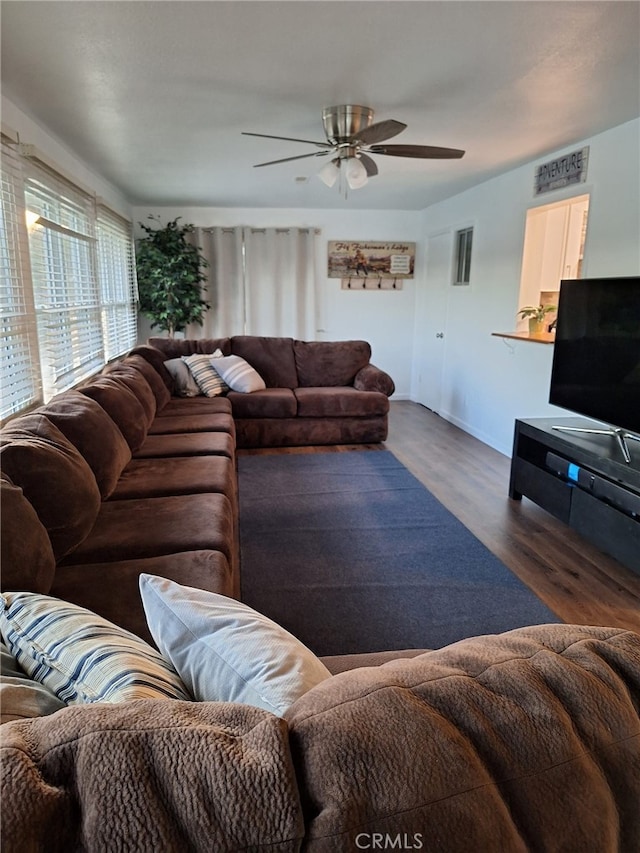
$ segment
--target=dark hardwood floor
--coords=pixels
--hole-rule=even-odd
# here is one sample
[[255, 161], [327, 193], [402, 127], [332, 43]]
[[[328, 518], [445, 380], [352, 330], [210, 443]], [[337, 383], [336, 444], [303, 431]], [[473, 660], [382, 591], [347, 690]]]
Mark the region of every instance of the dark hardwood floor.
[[526, 498], [519, 502], [508, 499], [509, 459], [416, 403], [399, 401], [391, 403], [389, 437], [384, 445], [341, 445], [333, 447], [272, 449], [238, 453], [262, 453], [352, 452], [362, 449], [388, 449], [455, 515], [561, 619], [568, 623], [625, 627], [640, 632], [640, 576], [606, 555]]

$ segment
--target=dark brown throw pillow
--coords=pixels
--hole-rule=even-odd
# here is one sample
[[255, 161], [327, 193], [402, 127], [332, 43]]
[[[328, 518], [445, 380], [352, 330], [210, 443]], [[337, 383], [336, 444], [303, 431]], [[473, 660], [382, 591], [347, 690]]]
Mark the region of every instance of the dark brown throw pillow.
[[293, 345], [299, 385], [305, 387], [352, 386], [357, 373], [370, 362], [371, 352], [370, 346], [366, 341], [306, 342], [296, 340]]

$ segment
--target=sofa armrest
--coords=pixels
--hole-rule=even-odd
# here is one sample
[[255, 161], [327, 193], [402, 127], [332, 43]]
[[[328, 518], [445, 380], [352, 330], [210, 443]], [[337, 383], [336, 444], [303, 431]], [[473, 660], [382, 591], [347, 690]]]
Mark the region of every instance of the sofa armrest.
[[370, 363], [359, 370], [354, 379], [354, 386], [356, 390], [365, 391], [377, 391], [383, 393], [389, 398], [395, 391], [395, 384], [390, 376], [379, 368]]

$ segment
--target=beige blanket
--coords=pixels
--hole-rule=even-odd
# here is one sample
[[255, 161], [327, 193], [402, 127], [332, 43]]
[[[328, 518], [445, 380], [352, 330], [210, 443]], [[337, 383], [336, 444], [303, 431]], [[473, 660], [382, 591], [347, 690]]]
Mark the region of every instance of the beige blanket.
[[66, 708], [49, 717], [1, 726], [3, 786], [2, 819], [2, 853], [70, 853], [74, 851], [180, 853], [195, 851], [267, 850], [282, 853], [297, 850], [304, 830], [283, 721], [259, 709], [231, 704], [144, 700], [123, 704]]
[[624, 630], [553, 625], [523, 629], [498, 636], [472, 639], [408, 660], [336, 675], [301, 698], [286, 715], [308, 830], [303, 850], [315, 853], [366, 850], [423, 850], [432, 853], [512, 853], [523, 851], [578, 853], [639, 853], [640, 841], [640, 637]]

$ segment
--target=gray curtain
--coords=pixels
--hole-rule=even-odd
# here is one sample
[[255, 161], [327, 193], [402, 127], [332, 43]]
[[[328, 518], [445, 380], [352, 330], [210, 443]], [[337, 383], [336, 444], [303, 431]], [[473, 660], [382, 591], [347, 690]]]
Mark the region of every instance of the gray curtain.
[[217, 227], [196, 229], [192, 236], [193, 242], [200, 247], [210, 266], [206, 271], [207, 277], [205, 297], [212, 307], [206, 312], [203, 326], [191, 325], [186, 331], [187, 337], [218, 337], [242, 334], [291, 337], [308, 340], [315, 339], [316, 321], [316, 300], [315, 259], [317, 230], [305, 228], [253, 228], [237, 226], [232, 228]]

